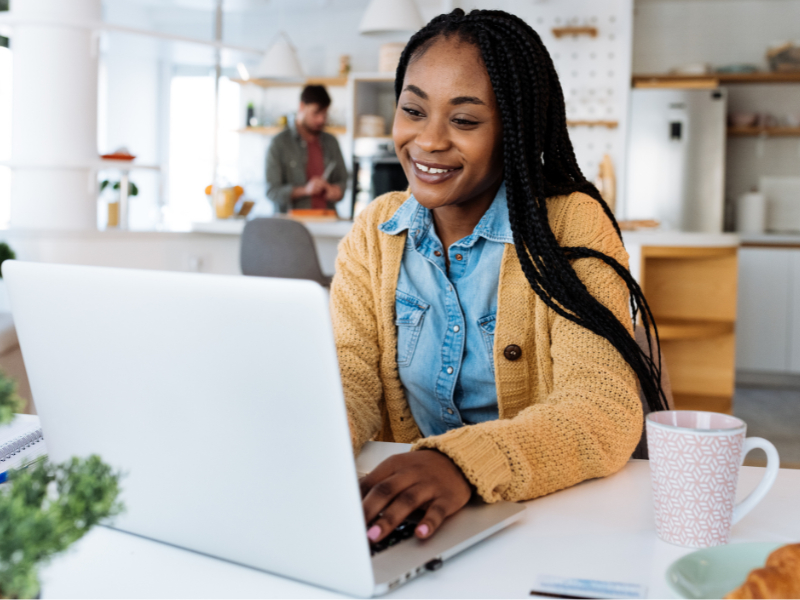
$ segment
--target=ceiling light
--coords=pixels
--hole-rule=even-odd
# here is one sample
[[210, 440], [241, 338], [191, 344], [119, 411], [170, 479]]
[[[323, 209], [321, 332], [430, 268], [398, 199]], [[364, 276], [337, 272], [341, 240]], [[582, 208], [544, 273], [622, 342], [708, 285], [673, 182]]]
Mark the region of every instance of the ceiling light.
[[296, 81], [301, 82], [306, 79], [295, 50], [286, 34], [281, 32], [276, 40], [267, 52], [259, 65], [251, 75], [256, 78], [286, 81]]
[[423, 27], [424, 23], [413, 0], [371, 0], [362, 18], [358, 31], [363, 34], [377, 34], [389, 32], [415, 32]]

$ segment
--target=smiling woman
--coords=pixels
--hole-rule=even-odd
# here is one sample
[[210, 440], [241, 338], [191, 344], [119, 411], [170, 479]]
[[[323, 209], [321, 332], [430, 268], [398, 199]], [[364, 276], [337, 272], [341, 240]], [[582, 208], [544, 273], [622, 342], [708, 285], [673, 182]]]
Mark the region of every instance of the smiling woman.
[[361, 481], [368, 536], [374, 543], [382, 540], [415, 509], [425, 511], [415, 530], [418, 537], [427, 538], [475, 492], [488, 502], [528, 500], [620, 469], [643, 435], [639, 385], [651, 411], [666, 408], [658, 365], [639, 349], [631, 333], [639, 313], [650, 336], [652, 317], [639, 288], [627, 269], [627, 256], [612, 212], [578, 168], [567, 132], [564, 101], [552, 61], [537, 34], [518, 17], [499, 11], [472, 11], [468, 16], [460, 9], [434, 19], [410, 40], [399, 62], [395, 84], [397, 107], [393, 130], [395, 146], [409, 181], [409, 192], [388, 194], [369, 205], [341, 245], [331, 292], [333, 319], [354, 452], [370, 439], [414, 443], [414, 452], [390, 458]]

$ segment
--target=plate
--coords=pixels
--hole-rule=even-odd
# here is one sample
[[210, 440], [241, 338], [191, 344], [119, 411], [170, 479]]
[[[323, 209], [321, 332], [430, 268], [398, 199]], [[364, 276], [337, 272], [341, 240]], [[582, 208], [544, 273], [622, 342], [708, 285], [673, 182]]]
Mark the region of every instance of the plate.
[[683, 557], [671, 564], [666, 573], [667, 581], [674, 592], [683, 598], [722, 598], [743, 583], [751, 570], [761, 567], [765, 564], [768, 555], [783, 544], [768, 542], [757, 542], [726, 545], [698, 550]]

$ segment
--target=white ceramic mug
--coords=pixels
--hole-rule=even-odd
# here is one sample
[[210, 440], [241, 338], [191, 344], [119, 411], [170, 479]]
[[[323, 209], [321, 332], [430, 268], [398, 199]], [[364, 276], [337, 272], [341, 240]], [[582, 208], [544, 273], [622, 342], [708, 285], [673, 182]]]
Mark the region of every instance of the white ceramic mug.
[[[774, 483], [779, 469], [779, 456], [773, 444], [762, 438], [745, 438], [746, 424], [740, 419], [726, 414], [696, 411], [661, 411], [647, 415], [646, 426], [655, 508], [656, 529], [661, 540], [681, 546], [704, 547], [728, 544], [731, 527], [761, 501]], [[758, 447], [767, 453], [767, 465], [765, 474], [758, 486], [740, 504], [734, 505], [740, 469], [747, 453]]]

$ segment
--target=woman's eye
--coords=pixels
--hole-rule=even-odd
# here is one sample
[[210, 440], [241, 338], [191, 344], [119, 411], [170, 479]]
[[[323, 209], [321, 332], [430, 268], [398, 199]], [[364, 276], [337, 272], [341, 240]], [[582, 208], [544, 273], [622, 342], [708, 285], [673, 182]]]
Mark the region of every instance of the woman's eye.
[[453, 121], [456, 125], [460, 126], [465, 127], [475, 126], [479, 124], [479, 122], [465, 119], [453, 119]]
[[416, 110], [411, 108], [403, 107], [402, 110], [407, 114], [410, 116], [415, 117], [422, 117], [423, 115], [422, 113]]

